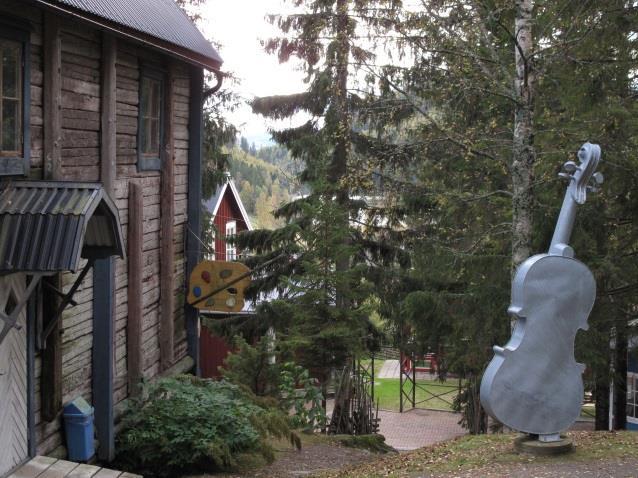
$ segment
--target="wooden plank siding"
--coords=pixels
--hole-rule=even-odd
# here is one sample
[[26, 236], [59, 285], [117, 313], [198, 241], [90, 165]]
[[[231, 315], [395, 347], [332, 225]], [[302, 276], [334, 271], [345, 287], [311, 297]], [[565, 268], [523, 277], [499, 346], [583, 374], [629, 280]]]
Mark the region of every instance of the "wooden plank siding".
[[[161, 204], [162, 176], [160, 171], [137, 171], [137, 140], [140, 68], [141, 61], [151, 61], [169, 66], [167, 58], [154, 51], [121, 39], [117, 40], [115, 104], [115, 145], [102, 145], [103, 103], [102, 71], [103, 49], [102, 32], [70, 18], [60, 16], [60, 100], [59, 121], [60, 179], [79, 181], [99, 181], [103, 178], [112, 183], [114, 201], [118, 207], [124, 240], [128, 238], [130, 184], [134, 182], [140, 188], [143, 214], [140, 274], [141, 282], [141, 309], [139, 347], [141, 373], [145, 379], [151, 379], [160, 373], [160, 329], [161, 303], [172, 309], [172, 329], [170, 363], [177, 363], [188, 354], [184, 316], [185, 258], [188, 188], [190, 82], [191, 66], [175, 61], [173, 73], [172, 117], [173, 170], [167, 190], [173, 192], [171, 204]], [[93, 343], [100, 338], [93, 336], [93, 273], [89, 272], [74, 298], [78, 305], [66, 309], [61, 320], [62, 403], [81, 396], [92, 403]], [[17, 0], [3, 0], [0, 6], [0, 15], [20, 16], [31, 24], [31, 120], [31, 166], [29, 174], [31, 179], [45, 179], [44, 149], [46, 125], [43, 88], [45, 48], [44, 15], [41, 10]], [[114, 371], [113, 400], [118, 421], [122, 407], [117, 407], [130, 396], [127, 334], [129, 290], [129, 262], [118, 258], [114, 265], [115, 280]], [[37, 453], [64, 457], [64, 439], [60, 413], [51, 421], [44, 420], [41, 413], [42, 356], [36, 352], [34, 372], [34, 407]], [[173, 275], [166, 293], [172, 293], [171, 300], [162, 301], [160, 292], [162, 264], [161, 250], [168, 251], [172, 257], [164, 261], [166, 276]], [[113, 177], [104, 173], [112, 171], [102, 164], [103, 148], [108, 149], [115, 147], [115, 169]], [[67, 292], [77, 275], [68, 273], [62, 275], [62, 289]], [[172, 247], [162, 247], [161, 230], [172, 232]], [[163, 211], [172, 209], [172, 220], [162, 226]]]

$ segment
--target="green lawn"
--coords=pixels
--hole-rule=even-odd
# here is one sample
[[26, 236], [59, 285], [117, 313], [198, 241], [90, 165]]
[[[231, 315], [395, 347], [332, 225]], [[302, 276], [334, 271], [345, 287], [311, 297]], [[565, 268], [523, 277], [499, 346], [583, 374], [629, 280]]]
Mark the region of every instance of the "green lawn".
[[[451, 381], [443, 382], [423, 380], [417, 380], [416, 395], [417, 408], [428, 408], [444, 410], [451, 410], [451, 404], [457, 392], [457, 381]], [[375, 402], [379, 400], [379, 408], [389, 410], [398, 411], [400, 408], [400, 379], [395, 379], [375, 378], [375, 385], [374, 389], [375, 397]], [[404, 399], [404, 406], [406, 410], [412, 407]], [[445, 394], [441, 397], [435, 399], [432, 395], [440, 395]], [[406, 386], [405, 390], [409, 391], [409, 386]]]
[[[417, 384], [415, 396], [418, 408], [427, 408], [445, 410], [451, 410], [451, 403], [456, 395], [457, 391], [458, 381], [455, 379], [442, 382], [435, 380], [417, 380]], [[375, 384], [374, 388], [375, 402], [379, 401], [379, 408], [389, 410], [396, 411], [400, 411], [400, 379], [381, 378], [377, 377], [383, 365], [384, 360], [377, 360], [375, 363]], [[369, 360], [361, 360], [362, 365], [367, 366], [371, 365]], [[411, 408], [406, 399], [403, 404], [406, 410]], [[406, 384], [404, 389], [409, 393], [410, 385]], [[432, 395], [443, 395], [439, 397], [435, 397]]]

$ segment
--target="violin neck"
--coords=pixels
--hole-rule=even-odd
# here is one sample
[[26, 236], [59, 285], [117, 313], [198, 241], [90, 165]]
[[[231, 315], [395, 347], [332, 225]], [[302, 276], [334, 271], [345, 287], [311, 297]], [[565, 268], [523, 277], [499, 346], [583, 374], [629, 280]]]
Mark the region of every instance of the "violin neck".
[[569, 187], [566, 192], [559, 216], [557, 222], [551, 243], [549, 253], [552, 254], [564, 255], [565, 246], [568, 246], [571, 236], [575, 220], [577, 204], [573, 197]]

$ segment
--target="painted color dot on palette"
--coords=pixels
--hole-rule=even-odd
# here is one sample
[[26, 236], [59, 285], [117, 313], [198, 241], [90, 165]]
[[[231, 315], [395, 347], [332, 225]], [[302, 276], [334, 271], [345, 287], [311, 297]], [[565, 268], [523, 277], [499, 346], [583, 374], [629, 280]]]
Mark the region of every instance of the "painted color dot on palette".
[[195, 296], [196, 297], [200, 297], [201, 295], [201, 288], [199, 287], [194, 287], [193, 292], [193, 293]]
[[201, 277], [206, 283], [210, 283], [211, 277], [210, 272], [206, 271], [204, 271], [201, 273]]

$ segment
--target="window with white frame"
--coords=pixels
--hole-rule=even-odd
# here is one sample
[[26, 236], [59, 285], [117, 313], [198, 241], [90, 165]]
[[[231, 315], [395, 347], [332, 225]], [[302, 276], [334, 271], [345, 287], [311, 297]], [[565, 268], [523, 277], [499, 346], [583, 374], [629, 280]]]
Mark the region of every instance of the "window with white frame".
[[629, 372], [627, 376], [627, 419], [629, 422], [638, 424], [638, 373]]
[[[237, 257], [237, 253], [236, 246], [230, 242], [226, 241], [226, 261], [234, 261]], [[230, 221], [226, 223], [225, 239], [232, 238], [236, 235], [237, 231], [236, 221]]]

